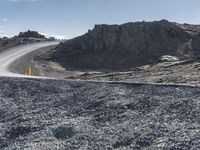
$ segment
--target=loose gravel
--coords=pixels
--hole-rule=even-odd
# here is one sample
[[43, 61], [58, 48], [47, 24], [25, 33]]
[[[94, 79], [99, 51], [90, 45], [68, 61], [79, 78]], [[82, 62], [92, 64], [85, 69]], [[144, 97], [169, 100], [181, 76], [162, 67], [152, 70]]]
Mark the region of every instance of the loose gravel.
[[169, 85], [159, 85], [129, 84], [111, 83], [97, 83], [81, 81], [53, 80], [5, 78], [0, 77], [0, 150], [84, 150], [110, 150], [114, 149], [119, 150], [127, 149], [142, 150], [200, 150], [200, 88], [196, 87]]

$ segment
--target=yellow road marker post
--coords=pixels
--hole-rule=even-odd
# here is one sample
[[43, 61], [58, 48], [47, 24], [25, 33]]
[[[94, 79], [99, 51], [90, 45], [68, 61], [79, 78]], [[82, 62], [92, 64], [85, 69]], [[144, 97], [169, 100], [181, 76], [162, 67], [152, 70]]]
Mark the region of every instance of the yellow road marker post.
[[32, 74], [32, 69], [29, 65], [28, 71], [28, 75], [31, 76]]
[[28, 69], [25, 70], [25, 75], [27, 75], [31, 76], [32, 74], [32, 69], [29, 65]]

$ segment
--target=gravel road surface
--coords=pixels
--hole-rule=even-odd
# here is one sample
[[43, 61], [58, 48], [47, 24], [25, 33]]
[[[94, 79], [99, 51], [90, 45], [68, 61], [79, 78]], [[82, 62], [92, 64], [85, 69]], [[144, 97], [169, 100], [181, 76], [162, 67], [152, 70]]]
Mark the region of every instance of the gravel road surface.
[[[37, 43], [21, 46], [19, 46], [14, 48], [8, 49], [0, 53], [0, 76], [18, 77], [29, 77], [30, 79], [30, 76], [22, 75], [15, 73], [11, 72], [9, 68], [10, 68], [10, 64], [11, 66], [14, 61], [15, 61], [26, 54], [27, 54], [38, 49], [52, 45], [55, 45], [59, 43], [60, 42], [39, 42], [41, 43]], [[38, 77], [34, 77], [32, 78], [36, 78]]]
[[124, 149], [147, 150], [200, 150], [200, 88], [196, 87], [168, 85], [169, 86], [158, 85], [98, 83], [79, 81], [54, 80], [40, 79], [5, 78], [0, 78], [0, 150], [57, 150], [61, 149], [72, 150], [87, 150], [110, 150], [115, 149], [120, 150]]

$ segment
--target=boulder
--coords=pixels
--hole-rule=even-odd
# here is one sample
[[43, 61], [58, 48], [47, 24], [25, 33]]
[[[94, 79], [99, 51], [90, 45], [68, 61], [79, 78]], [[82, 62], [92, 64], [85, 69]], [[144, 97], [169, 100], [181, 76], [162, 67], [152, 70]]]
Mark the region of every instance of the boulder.
[[165, 55], [163, 56], [161, 56], [159, 60], [163, 62], [174, 62], [179, 61], [179, 58], [175, 56]]

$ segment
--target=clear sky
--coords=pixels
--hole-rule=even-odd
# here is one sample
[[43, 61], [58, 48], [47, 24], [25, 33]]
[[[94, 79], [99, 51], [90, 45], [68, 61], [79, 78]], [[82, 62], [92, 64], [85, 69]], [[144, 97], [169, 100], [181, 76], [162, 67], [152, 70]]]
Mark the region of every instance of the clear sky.
[[200, 24], [200, 0], [0, 0], [0, 36], [6, 35], [11, 36], [15, 35], [22, 31], [29, 30], [27, 29], [38, 31], [41, 33], [52, 35], [57, 35], [64, 36], [70, 38], [80, 35], [84, 33], [89, 29], [93, 28], [94, 24], [120, 24], [128, 22], [143, 21], [149, 21], [165, 19], [182, 23]]

